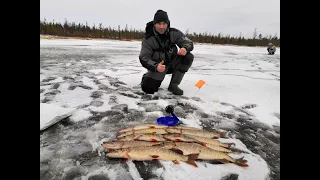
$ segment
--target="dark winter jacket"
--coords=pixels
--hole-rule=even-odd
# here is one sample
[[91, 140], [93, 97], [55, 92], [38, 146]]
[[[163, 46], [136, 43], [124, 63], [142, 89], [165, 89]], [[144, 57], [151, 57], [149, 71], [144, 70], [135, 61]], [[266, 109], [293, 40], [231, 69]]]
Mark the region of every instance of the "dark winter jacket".
[[268, 46], [267, 51], [270, 53], [274, 53], [276, 50], [276, 48], [273, 44], [272, 46]]
[[159, 35], [154, 28], [153, 21], [147, 23], [145, 31], [145, 36], [143, 39], [140, 53], [139, 58], [142, 66], [151, 71], [156, 72], [156, 68], [159, 63], [163, 60], [165, 65], [172, 63], [177, 57], [177, 48], [175, 44], [177, 44], [179, 48], [185, 48], [188, 53], [193, 50], [193, 42], [189, 39], [179, 30], [174, 28], [170, 28], [170, 23], [168, 26], [167, 32], [163, 35]]

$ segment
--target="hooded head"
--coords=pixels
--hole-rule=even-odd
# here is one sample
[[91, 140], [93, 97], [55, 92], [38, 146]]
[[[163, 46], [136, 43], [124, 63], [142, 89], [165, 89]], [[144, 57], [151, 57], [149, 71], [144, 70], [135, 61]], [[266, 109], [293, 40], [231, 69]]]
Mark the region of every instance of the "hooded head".
[[154, 16], [153, 23], [156, 24], [162, 22], [164, 22], [168, 24], [170, 23], [169, 16], [168, 18], [167, 12], [166, 12], [162, 10], [158, 10], [155, 14]]
[[164, 34], [167, 30], [170, 24], [170, 21], [168, 17], [167, 12], [166, 12], [162, 10], [158, 10], [155, 14], [154, 16], [153, 23], [157, 32], [160, 34]]

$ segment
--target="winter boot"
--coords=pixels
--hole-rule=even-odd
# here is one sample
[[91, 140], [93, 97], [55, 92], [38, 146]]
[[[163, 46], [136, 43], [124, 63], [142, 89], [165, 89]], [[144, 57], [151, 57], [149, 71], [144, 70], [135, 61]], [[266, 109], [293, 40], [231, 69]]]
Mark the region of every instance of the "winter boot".
[[169, 92], [170, 90], [173, 94], [178, 95], [183, 95], [183, 90], [178, 87], [178, 86], [181, 82], [183, 78], [185, 73], [183, 73], [179, 71], [176, 71], [172, 73], [172, 77], [168, 88]]

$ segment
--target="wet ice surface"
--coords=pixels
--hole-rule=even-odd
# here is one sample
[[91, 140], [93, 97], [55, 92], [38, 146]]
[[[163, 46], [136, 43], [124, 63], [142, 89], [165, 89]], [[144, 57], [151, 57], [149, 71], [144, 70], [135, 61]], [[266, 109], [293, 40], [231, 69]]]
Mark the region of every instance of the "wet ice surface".
[[[192, 67], [185, 77], [180, 86], [185, 90], [184, 96], [174, 96], [166, 90], [168, 84], [170, 80], [170, 74], [166, 77], [159, 92], [154, 95], [145, 95], [141, 90], [138, 85], [145, 70], [141, 66], [138, 59], [141, 42], [97, 41], [89, 40], [40, 40], [40, 102], [77, 110], [65, 119], [40, 132], [40, 179], [162, 179], [166, 180], [173, 179], [240, 179], [280, 179], [280, 48], [274, 56], [266, 55], [266, 48], [232, 47], [224, 46], [196, 45], [193, 52], [195, 59]], [[100, 145], [104, 141], [113, 140], [118, 130], [125, 127], [142, 123], [154, 123], [157, 117], [164, 115], [164, 107], [169, 104], [174, 105], [177, 116], [187, 125], [209, 130], [215, 127], [229, 131], [230, 139], [221, 139], [221, 141], [237, 143], [234, 149], [243, 152], [240, 156], [248, 160], [249, 167], [245, 169], [232, 164], [217, 164], [211, 161], [202, 161], [196, 162], [200, 168], [195, 168], [182, 162], [179, 166], [167, 161], [151, 161], [139, 162], [120, 159], [106, 159]], [[207, 82], [199, 92], [196, 98], [192, 98], [198, 90], [193, 86], [200, 78]]]

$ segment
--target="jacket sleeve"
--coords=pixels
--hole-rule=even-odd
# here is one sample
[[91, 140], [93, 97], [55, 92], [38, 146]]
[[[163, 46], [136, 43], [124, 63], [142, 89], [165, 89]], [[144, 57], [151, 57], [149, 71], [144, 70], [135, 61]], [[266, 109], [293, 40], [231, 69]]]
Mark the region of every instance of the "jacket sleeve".
[[140, 52], [139, 59], [142, 66], [147, 69], [151, 71], [156, 72], [156, 68], [158, 64], [158, 63], [152, 60], [151, 57], [153, 53], [153, 51], [150, 45], [148, 44], [146, 39], [144, 38], [142, 42], [141, 50]]
[[191, 40], [179, 30], [177, 30], [176, 29], [175, 34], [177, 38], [176, 42], [177, 44], [180, 48], [184, 48], [186, 49], [188, 53], [192, 51], [194, 47], [193, 42], [192, 40]]

